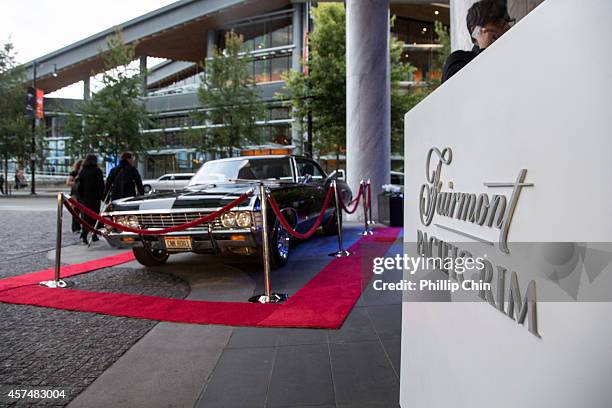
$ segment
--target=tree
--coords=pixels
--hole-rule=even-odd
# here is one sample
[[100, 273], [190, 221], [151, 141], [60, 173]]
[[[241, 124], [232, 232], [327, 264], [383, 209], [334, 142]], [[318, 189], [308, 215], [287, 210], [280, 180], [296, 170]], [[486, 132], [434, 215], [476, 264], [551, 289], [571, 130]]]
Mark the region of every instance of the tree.
[[314, 29], [308, 36], [310, 54], [307, 66], [308, 74], [292, 70], [284, 78], [291, 99], [290, 103], [294, 111], [294, 118], [300, 126], [300, 132], [304, 134], [305, 120], [310, 112], [313, 117], [313, 142], [314, 148], [320, 151], [333, 153], [338, 157], [345, 150], [346, 140], [346, 71], [345, 10], [343, 4], [331, 3], [321, 3], [316, 7], [312, 7], [312, 17], [314, 21]]
[[[312, 9], [315, 29], [309, 34], [310, 57], [308, 63], [308, 74], [292, 71], [285, 76], [286, 86], [291, 98], [290, 103], [294, 110], [295, 117], [301, 127], [300, 130], [303, 134], [305, 119], [310, 111], [313, 116], [313, 140], [315, 147], [321, 151], [334, 153], [337, 159], [345, 150], [346, 140], [346, 50], [345, 9], [342, 4], [322, 3]], [[424, 94], [415, 88], [400, 88], [400, 82], [407, 81], [414, 68], [402, 60], [404, 43], [391, 36], [390, 41], [391, 117], [391, 145], [394, 152], [403, 152], [403, 118], [406, 112], [423, 98]]]
[[200, 130], [191, 130], [190, 135], [191, 143], [198, 151], [214, 151], [219, 152], [224, 156], [232, 156], [234, 151], [247, 143], [260, 143], [260, 132], [256, 123], [257, 119], [263, 115], [263, 109], [258, 97], [258, 93], [253, 76], [250, 69], [252, 65], [252, 58], [242, 52], [243, 37], [233, 32], [228, 32], [225, 36], [225, 46], [223, 50], [215, 49], [214, 55], [204, 65], [204, 72], [201, 77], [201, 82], [198, 92], [198, 99], [204, 111], [194, 112], [193, 116], [200, 122], [208, 125]]
[[123, 151], [131, 151], [139, 153], [144, 153], [155, 145], [153, 139], [141, 135], [141, 130], [149, 126], [150, 120], [143, 103], [142, 76], [139, 70], [131, 65], [135, 58], [135, 45], [126, 45], [120, 31], [107, 38], [108, 51], [103, 55], [104, 69], [102, 76], [103, 88], [89, 99], [76, 106], [82, 117], [73, 112], [68, 116], [67, 129], [72, 138], [68, 144], [68, 151], [74, 156], [83, 156], [89, 153], [96, 153], [102, 156], [105, 161], [116, 162], [118, 154]]
[[4, 165], [5, 184], [8, 188], [8, 159], [24, 159], [28, 156], [29, 140], [31, 136], [28, 120], [25, 115], [26, 89], [25, 70], [17, 63], [13, 45], [7, 41], [0, 50], [0, 152]]

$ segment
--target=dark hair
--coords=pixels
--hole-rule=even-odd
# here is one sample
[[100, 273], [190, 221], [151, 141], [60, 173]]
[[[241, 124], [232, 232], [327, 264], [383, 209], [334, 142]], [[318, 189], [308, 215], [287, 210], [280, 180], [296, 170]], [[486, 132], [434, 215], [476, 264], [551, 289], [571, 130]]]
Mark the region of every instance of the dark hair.
[[482, 0], [473, 4], [468, 11], [466, 19], [467, 27], [470, 34], [471, 34], [476, 26], [484, 27], [487, 24], [502, 25], [510, 20], [506, 5], [506, 1], [502, 0]]
[[131, 152], [123, 152], [120, 157], [121, 162], [122, 161], [125, 161], [133, 158], [133, 156]]
[[97, 166], [97, 156], [93, 154], [88, 154], [85, 159], [82, 166], [84, 167], [88, 167]]
[[73, 170], [77, 172], [78, 174], [78, 172], [82, 166], [84, 161], [83, 159], [78, 159], [73, 165]]

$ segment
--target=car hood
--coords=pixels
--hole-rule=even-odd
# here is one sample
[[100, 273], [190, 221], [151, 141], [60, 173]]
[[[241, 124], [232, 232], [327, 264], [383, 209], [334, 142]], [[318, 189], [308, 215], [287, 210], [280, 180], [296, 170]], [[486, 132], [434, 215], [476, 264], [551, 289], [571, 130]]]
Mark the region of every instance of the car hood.
[[[255, 181], [251, 183], [243, 182], [228, 182], [213, 184], [193, 185], [174, 192], [159, 192], [144, 196], [132, 197], [113, 201], [106, 212], [124, 211], [165, 210], [192, 209], [214, 210], [224, 206], [234, 200], [242, 194], [246, 193], [254, 189], [251, 198], [244, 201], [240, 206], [246, 206], [254, 203], [254, 199], [258, 194], [258, 182]], [[266, 183], [267, 186], [272, 189], [276, 188], [285, 183], [274, 182]]]

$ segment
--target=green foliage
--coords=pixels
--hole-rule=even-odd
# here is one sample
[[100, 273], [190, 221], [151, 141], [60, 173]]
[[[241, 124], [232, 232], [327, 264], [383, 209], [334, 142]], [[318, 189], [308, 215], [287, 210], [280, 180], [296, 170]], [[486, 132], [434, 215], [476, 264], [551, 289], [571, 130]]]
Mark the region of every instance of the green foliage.
[[311, 111], [313, 118], [313, 144], [316, 149], [338, 155], [345, 150], [346, 138], [346, 73], [345, 10], [343, 4], [333, 3], [321, 3], [316, 7], [312, 8], [314, 23], [314, 29], [309, 36], [309, 43], [310, 55], [308, 63], [308, 75], [297, 71], [291, 71], [284, 78], [291, 99], [290, 103], [294, 111], [294, 116], [300, 127], [301, 133], [305, 133], [305, 119]]
[[190, 130], [189, 137], [192, 146], [199, 151], [215, 151], [227, 156], [232, 156], [235, 150], [248, 143], [260, 143], [261, 133], [256, 123], [257, 119], [263, 116], [263, 108], [258, 98], [258, 94], [254, 79], [250, 71], [252, 59], [241, 52], [243, 37], [233, 32], [228, 32], [225, 37], [225, 50], [215, 49], [214, 55], [205, 64], [205, 70], [201, 77], [201, 84], [198, 90], [198, 98], [204, 110], [193, 114], [197, 120], [208, 125], [205, 129]]
[[442, 47], [437, 57], [438, 68], [442, 69], [446, 60], [451, 52], [451, 44], [449, 31], [447, 27], [443, 23], [439, 21], [435, 21], [435, 31], [437, 38], [438, 43], [443, 46]]
[[[310, 110], [313, 116], [313, 137], [314, 147], [324, 152], [339, 154], [345, 151], [346, 139], [346, 53], [345, 8], [341, 3], [321, 3], [312, 9], [315, 28], [309, 37], [310, 57], [308, 64], [308, 75], [293, 70], [285, 76], [286, 87], [290, 95], [290, 103], [294, 110], [295, 117], [300, 126], [301, 133], [305, 132], [305, 120]], [[419, 102], [428, 93], [416, 88], [402, 88], [400, 82], [407, 81], [414, 69], [409, 63], [404, 62], [402, 58], [404, 43], [391, 36], [390, 42], [391, 116], [391, 147], [393, 152], [403, 154], [403, 118], [406, 112]]]
[[25, 83], [26, 79], [23, 67], [17, 64], [13, 46], [9, 41], [0, 47], [0, 154], [5, 161], [12, 158], [20, 160], [26, 159], [29, 154], [31, 132], [30, 121], [25, 115], [26, 89]]
[[107, 38], [108, 51], [103, 55], [104, 65], [104, 72], [102, 76], [103, 88], [89, 99], [84, 101], [78, 105], [77, 109], [83, 116], [78, 116], [74, 112], [70, 114], [67, 123], [67, 131], [72, 137], [67, 149], [73, 156], [82, 157], [88, 153], [96, 153], [101, 155], [106, 161], [110, 161], [123, 151], [131, 151], [139, 153], [143, 153], [154, 146], [153, 139], [141, 135], [141, 130], [147, 127], [150, 121], [142, 100], [142, 77], [139, 69], [131, 66], [131, 62], [135, 60], [134, 45], [125, 45], [121, 32]]

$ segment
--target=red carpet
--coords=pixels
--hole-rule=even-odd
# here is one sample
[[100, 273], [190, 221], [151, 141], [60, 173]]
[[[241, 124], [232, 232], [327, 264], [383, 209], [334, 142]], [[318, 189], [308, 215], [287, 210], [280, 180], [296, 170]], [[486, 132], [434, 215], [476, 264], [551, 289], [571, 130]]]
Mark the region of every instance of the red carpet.
[[[77, 311], [173, 322], [241, 326], [280, 327], [339, 328], [354, 305], [371, 276], [372, 257], [384, 256], [400, 232], [400, 228], [376, 229], [376, 235], [362, 238], [349, 248], [356, 254], [350, 257], [333, 259], [309, 282], [286, 302], [280, 305], [231, 302], [216, 302], [181, 300], [147, 296], [116, 293], [103, 293], [69, 289], [51, 289], [37, 285], [39, 281], [53, 279], [53, 270], [46, 270], [16, 277], [0, 280], [0, 302], [30, 305]], [[130, 261], [134, 258], [126, 253], [62, 268], [62, 278]]]

